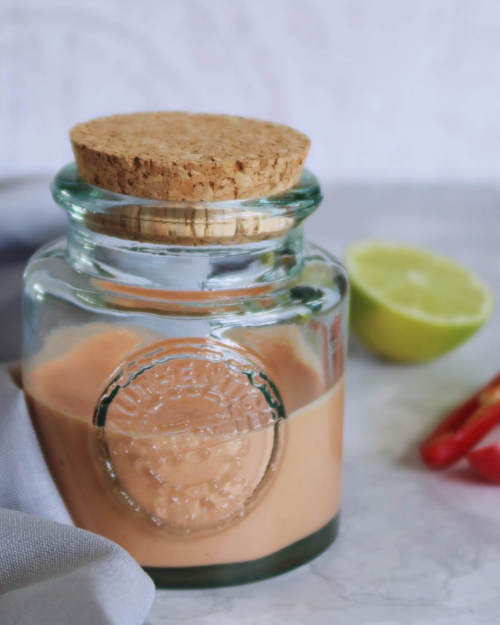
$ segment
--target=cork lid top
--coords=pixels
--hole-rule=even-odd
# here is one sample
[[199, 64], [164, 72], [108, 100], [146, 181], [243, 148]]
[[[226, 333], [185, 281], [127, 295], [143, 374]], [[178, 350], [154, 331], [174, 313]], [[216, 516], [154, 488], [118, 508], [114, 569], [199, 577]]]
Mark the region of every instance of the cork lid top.
[[277, 194], [293, 187], [299, 180], [311, 141], [303, 134], [289, 127], [269, 122], [226, 115], [194, 114], [183, 112], [153, 112], [104, 117], [74, 126], [69, 132], [79, 174], [85, 182], [109, 191], [138, 197], [171, 201], [200, 201], [209, 202], [262, 197]]

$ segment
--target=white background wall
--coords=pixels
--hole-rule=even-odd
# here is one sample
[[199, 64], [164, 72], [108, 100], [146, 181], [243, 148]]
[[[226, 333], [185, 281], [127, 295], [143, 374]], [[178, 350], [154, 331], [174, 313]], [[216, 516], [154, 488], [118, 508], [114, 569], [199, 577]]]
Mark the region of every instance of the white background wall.
[[104, 114], [151, 109], [180, 109], [234, 113], [285, 122], [309, 134], [314, 142], [309, 164], [325, 182], [343, 180], [497, 180], [500, 174], [500, 0], [85, 0], [0, 0], [0, 180], [22, 174], [54, 171], [71, 158], [66, 132], [73, 123]]

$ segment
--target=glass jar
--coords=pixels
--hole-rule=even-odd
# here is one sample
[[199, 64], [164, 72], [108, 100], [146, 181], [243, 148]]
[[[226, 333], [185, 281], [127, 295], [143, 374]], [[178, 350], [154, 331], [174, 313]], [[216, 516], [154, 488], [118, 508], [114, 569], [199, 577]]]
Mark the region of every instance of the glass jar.
[[317, 208], [322, 198], [316, 177], [305, 171], [297, 185], [283, 194], [257, 199], [208, 203], [155, 201], [111, 193], [83, 182], [73, 164], [60, 171], [51, 188], [56, 202], [68, 212], [69, 237], [49, 244], [32, 257], [25, 272], [23, 383], [35, 424], [49, 467], [76, 525], [109, 538], [130, 552], [160, 587], [206, 587], [254, 581], [291, 569], [313, 558], [331, 544], [337, 534], [340, 497], [344, 374], [347, 313], [347, 279], [343, 267], [323, 249], [303, 241], [303, 220]]

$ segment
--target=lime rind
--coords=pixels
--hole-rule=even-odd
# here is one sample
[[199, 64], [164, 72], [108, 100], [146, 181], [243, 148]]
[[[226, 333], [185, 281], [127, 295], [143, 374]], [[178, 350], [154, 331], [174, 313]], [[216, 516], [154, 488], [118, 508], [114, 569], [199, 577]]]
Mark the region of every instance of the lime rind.
[[[494, 303], [494, 296], [488, 286], [474, 273], [460, 264], [438, 253], [421, 249], [416, 247], [381, 241], [361, 241], [348, 248], [345, 258], [345, 264], [351, 280], [360, 290], [382, 306], [401, 316], [435, 326], [449, 327], [480, 326], [487, 320], [493, 311]], [[382, 279], [386, 278], [386, 283], [383, 289], [375, 288], [362, 277], [365, 267], [360, 268], [359, 257], [367, 252], [372, 252], [378, 250], [403, 257], [411, 255], [422, 260], [425, 266], [431, 261], [435, 261], [436, 266], [449, 269], [449, 273], [445, 278], [459, 277], [460, 286], [467, 284], [478, 296], [473, 298], [476, 302], [481, 299], [479, 310], [474, 314], [433, 314], [423, 310], [418, 305], [413, 306], [397, 303], [387, 295], [387, 290], [391, 288], [391, 284], [387, 278], [390, 271], [380, 268]], [[455, 300], [459, 305], [461, 298], [465, 304], [471, 300], [470, 293], [465, 295], [456, 292], [448, 291], [446, 298]], [[397, 287], [397, 282], [402, 280], [394, 279], [393, 285]], [[376, 271], [377, 267], [372, 267], [369, 271]]]

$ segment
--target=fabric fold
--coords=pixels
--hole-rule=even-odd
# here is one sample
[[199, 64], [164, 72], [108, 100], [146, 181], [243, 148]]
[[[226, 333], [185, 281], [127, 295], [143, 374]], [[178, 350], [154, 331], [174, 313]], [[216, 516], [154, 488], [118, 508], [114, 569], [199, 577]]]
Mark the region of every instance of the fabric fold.
[[116, 544], [95, 534], [74, 527], [70, 517], [52, 479], [38, 442], [19, 383], [18, 367], [2, 365], [0, 369], [0, 612], [2, 625], [20, 624], [83, 625], [143, 625], [154, 597], [154, 584], [129, 554]]

